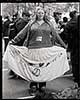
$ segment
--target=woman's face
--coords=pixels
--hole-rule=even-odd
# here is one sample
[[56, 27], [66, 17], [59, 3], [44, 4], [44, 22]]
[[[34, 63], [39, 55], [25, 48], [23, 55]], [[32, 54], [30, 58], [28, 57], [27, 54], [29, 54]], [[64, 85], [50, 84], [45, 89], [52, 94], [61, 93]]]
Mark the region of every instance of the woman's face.
[[37, 12], [38, 20], [42, 20], [44, 16], [44, 11], [41, 9], [40, 8]]

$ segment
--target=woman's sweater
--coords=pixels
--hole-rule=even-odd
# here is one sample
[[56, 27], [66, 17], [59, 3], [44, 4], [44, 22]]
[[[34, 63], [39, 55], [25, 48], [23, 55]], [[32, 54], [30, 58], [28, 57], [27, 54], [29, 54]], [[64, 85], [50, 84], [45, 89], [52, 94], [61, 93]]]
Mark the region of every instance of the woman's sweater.
[[45, 22], [40, 25], [36, 22], [31, 26], [28, 42], [28, 48], [37, 48], [48, 47], [52, 46], [51, 35], [51, 31], [50, 26], [46, 23]]
[[23, 40], [24, 40], [23, 46], [25, 46], [31, 49], [39, 48], [50, 47], [53, 45], [51, 39], [52, 36], [51, 35], [52, 31], [51, 33], [51, 29], [49, 25], [45, 22], [44, 23], [40, 25], [36, 22], [34, 23], [30, 26], [29, 25], [29, 24], [25, 26], [26, 27], [22, 30], [21, 30], [19, 34], [15, 37], [13, 42], [15, 42], [12, 44], [17, 44]]

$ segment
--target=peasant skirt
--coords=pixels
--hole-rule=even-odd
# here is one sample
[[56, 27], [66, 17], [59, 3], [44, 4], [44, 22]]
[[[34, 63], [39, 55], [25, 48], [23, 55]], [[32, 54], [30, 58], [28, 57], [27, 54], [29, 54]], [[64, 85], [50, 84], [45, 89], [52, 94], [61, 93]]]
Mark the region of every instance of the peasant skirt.
[[66, 49], [65, 49], [61, 47], [55, 46], [45, 48], [31, 49], [26, 48], [28, 47], [23, 46], [19, 46], [8, 44], [10, 45], [8, 45], [3, 57], [3, 62], [7, 62], [5, 63], [9, 65], [7, 66], [18, 75], [24, 79], [28, 81], [43, 82], [47, 82], [52, 80], [61, 76], [66, 72], [69, 70], [69, 66], [67, 58]]

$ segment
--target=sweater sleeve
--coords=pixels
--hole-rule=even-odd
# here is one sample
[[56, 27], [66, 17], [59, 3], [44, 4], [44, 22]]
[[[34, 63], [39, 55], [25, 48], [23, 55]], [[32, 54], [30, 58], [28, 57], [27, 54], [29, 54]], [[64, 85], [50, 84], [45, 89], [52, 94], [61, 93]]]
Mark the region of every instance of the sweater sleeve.
[[60, 43], [62, 47], [66, 48], [66, 45], [61, 38], [52, 25], [52, 35], [55, 39], [55, 41], [59, 43], [59, 45]]
[[29, 23], [17, 34], [18, 35], [14, 37], [16, 38], [12, 39], [12, 43], [15, 44], [19, 43], [19, 42], [24, 40], [24, 39], [27, 35], [29, 27]]
[[61, 38], [59, 34], [57, 32], [56, 35], [57, 33], [56, 37], [57, 41], [61, 44], [62, 47], [66, 48], [66, 44], [64, 42]]

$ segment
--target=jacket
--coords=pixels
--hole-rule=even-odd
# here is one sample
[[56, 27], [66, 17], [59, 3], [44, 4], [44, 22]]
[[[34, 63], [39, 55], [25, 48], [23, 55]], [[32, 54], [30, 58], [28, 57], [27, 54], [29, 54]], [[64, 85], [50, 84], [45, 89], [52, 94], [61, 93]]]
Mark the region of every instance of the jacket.
[[78, 41], [79, 43], [78, 39], [79, 35], [78, 28], [78, 19], [79, 18], [75, 17], [69, 21], [66, 25], [64, 29], [64, 33], [66, 38], [65, 39], [67, 40], [70, 51], [71, 50], [74, 48], [78, 48]]

